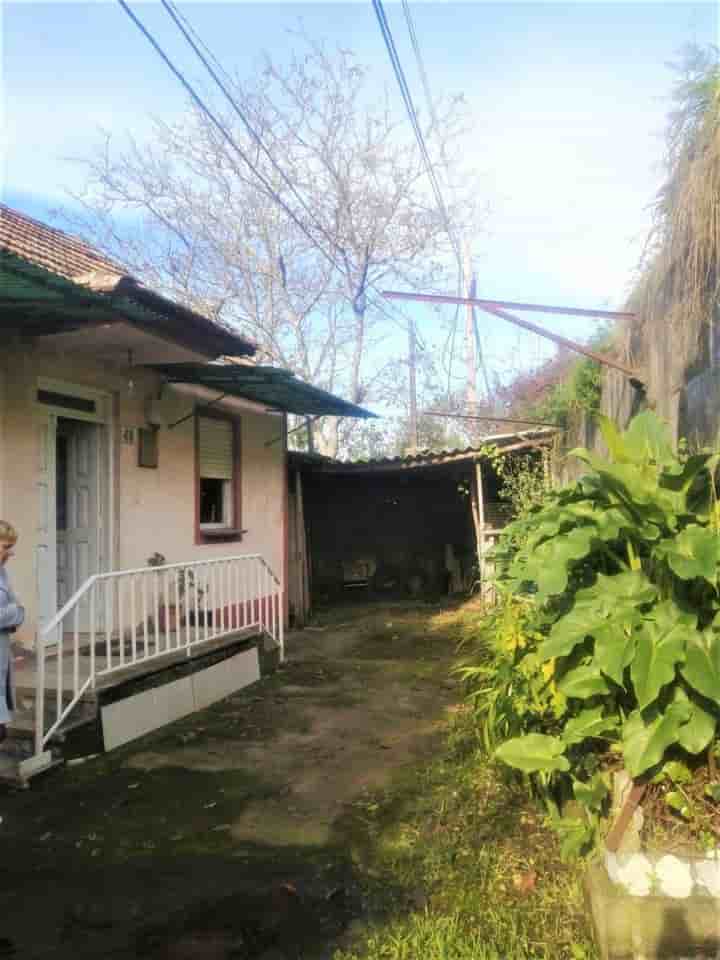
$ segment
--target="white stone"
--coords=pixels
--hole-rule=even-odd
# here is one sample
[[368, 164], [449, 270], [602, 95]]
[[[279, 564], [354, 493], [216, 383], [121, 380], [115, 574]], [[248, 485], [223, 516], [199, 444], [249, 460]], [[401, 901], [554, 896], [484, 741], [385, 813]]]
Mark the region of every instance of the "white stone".
[[605, 866], [610, 880], [614, 883], [620, 883], [620, 864], [617, 855], [611, 852], [606, 852], [605, 857]]
[[632, 896], [647, 896], [651, 891], [653, 876], [653, 867], [649, 858], [640, 852], [618, 858], [618, 881]]
[[695, 863], [695, 875], [698, 884], [704, 887], [713, 897], [720, 897], [720, 861], [714, 858], [707, 858]]
[[673, 855], [665, 855], [658, 862], [656, 866], [656, 874], [661, 892], [667, 896], [680, 899], [690, 896], [694, 884], [691, 865], [687, 862]]

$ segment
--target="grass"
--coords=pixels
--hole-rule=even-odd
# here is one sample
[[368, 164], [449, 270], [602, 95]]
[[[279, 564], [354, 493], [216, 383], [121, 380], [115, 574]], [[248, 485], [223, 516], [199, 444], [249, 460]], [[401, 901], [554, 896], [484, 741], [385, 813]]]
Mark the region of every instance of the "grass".
[[[475, 636], [483, 613], [477, 604], [455, 608], [358, 610], [362, 631], [344, 653], [289, 662], [281, 671], [199, 714], [106, 755], [35, 783], [32, 790], [2, 797], [3, 835], [7, 880], [0, 892], [0, 912], [10, 919], [2, 933], [16, 939], [22, 956], [83, 957], [167, 957], [177, 937], [226, 938], [234, 947], [237, 960], [257, 960], [272, 948], [289, 960], [363, 960], [589, 960], [594, 957], [579, 891], [579, 869], [560, 864], [555, 838], [523, 790], [479, 754], [470, 716], [450, 704], [461, 695], [450, 674], [457, 643]], [[319, 833], [310, 811], [286, 816], [292, 799], [287, 771], [263, 765], [236, 768], [222, 757], [245, 742], [272, 751], [282, 735], [308, 732], [313, 715], [367, 701], [367, 721], [360, 734], [372, 744], [362, 757], [358, 783], [393, 756], [395, 727], [381, 712], [398, 693], [411, 699], [413, 711], [397, 721], [423, 728], [413, 750], [394, 763], [381, 791], [351, 787], [350, 800]], [[229, 830], [251, 809], [263, 811], [264, 836]], [[176, 757], [178, 766], [135, 764], [141, 755]], [[200, 768], [189, 767], [185, 748], [203, 761]], [[538, 876], [533, 890], [521, 889], [532, 872]], [[278, 901], [289, 884], [300, 895]], [[334, 632], [328, 613], [327, 638]]]
[[336, 954], [336, 960], [510, 960], [590, 960], [596, 956], [580, 891], [581, 867], [560, 863], [557, 842], [521, 785], [504, 778], [500, 770], [478, 753], [466, 713], [460, 711], [453, 721], [444, 747], [431, 765], [408, 771], [389, 791], [365, 796], [352, 804], [338, 828], [372, 886], [367, 896], [372, 920], [361, 932], [356, 931], [354, 942]]

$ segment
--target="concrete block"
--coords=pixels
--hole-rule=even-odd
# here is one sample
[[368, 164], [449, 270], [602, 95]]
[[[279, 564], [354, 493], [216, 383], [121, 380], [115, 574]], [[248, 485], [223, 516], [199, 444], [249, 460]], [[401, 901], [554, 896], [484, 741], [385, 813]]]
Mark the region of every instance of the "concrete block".
[[194, 706], [191, 678], [187, 677], [130, 696], [101, 708], [101, 717], [105, 750], [111, 750], [185, 716], [193, 712]]
[[19, 762], [17, 768], [20, 779], [28, 779], [38, 773], [50, 768], [53, 764], [53, 760], [51, 752], [47, 751], [40, 754], [30, 757]]
[[259, 680], [260, 672], [258, 650], [254, 647], [210, 667], [179, 679], [130, 696], [101, 708], [101, 717], [105, 751], [111, 750], [202, 709]]
[[166, 701], [163, 708], [166, 716], [166, 723], [173, 722], [190, 714], [195, 710], [193, 690], [192, 677], [188, 676], [158, 688], [156, 692], [166, 691]]
[[585, 895], [592, 917], [599, 954], [602, 960], [667, 960], [700, 955], [714, 958], [720, 955], [720, 902], [714, 897], [697, 893], [682, 899], [660, 895], [632, 896], [612, 883], [603, 864], [597, 862], [590, 865], [585, 877]]
[[200, 710], [259, 680], [261, 675], [257, 648], [253, 647], [193, 675], [192, 679], [193, 683], [195, 710]]

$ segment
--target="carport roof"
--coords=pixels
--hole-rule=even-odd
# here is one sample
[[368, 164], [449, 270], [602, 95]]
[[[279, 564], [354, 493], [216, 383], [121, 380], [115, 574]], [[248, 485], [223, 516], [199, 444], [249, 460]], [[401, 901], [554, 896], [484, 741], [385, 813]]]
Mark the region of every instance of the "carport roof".
[[413, 469], [444, 466], [448, 464], [479, 461], [487, 455], [487, 446], [495, 447], [500, 454], [518, 450], [536, 448], [550, 443], [560, 429], [550, 427], [484, 437], [481, 445], [437, 451], [425, 450], [403, 456], [344, 461], [301, 451], [288, 451], [289, 464], [297, 469], [327, 473], [365, 473], [402, 471]]

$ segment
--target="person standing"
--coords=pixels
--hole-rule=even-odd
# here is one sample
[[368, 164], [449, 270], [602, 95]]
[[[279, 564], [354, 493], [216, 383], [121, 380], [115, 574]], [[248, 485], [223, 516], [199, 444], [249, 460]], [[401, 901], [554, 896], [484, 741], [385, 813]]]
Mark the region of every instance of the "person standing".
[[7, 725], [11, 721], [14, 702], [12, 676], [11, 636], [24, 621], [25, 613], [24, 608], [19, 604], [10, 586], [7, 574], [6, 563], [12, 558], [18, 538], [17, 531], [8, 523], [0, 520], [0, 743], [7, 738]]

